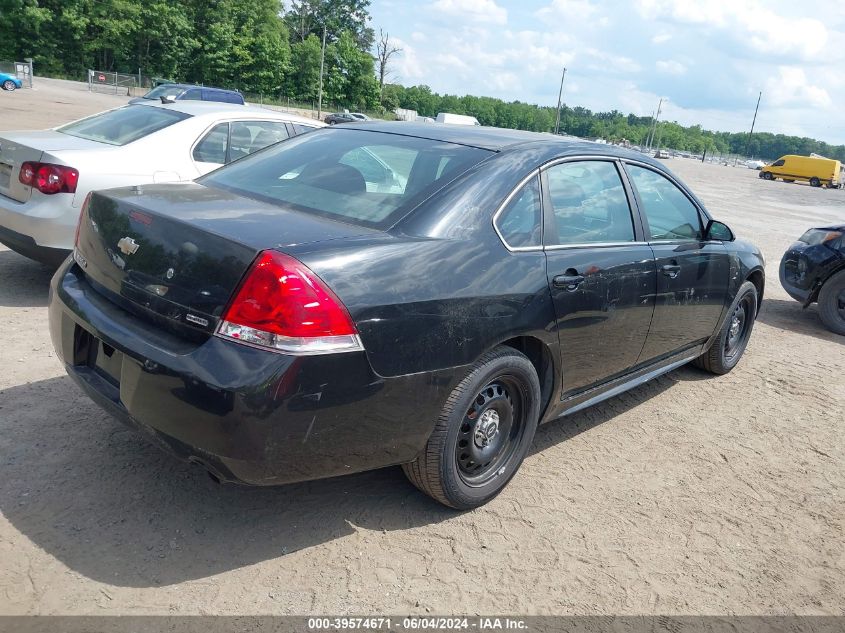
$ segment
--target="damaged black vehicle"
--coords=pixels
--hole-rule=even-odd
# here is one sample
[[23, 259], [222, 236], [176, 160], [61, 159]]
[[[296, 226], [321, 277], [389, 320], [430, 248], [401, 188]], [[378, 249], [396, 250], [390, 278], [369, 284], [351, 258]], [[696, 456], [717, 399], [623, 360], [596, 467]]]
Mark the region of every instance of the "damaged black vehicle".
[[474, 127], [396, 123], [371, 123], [321, 130], [275, 145], [190, 183], [116, 189], [92, 194], [81, 215], [74, 254], [55, 275], [51, 285], [50, 324], [53, 343], [69, 374], [98, 404], [178, 456], [201, 465], [220, 481], [267, 485], [338, 475], [399, 464], [416, 487], [445, 505], [461, 509], [477, 507], [498, 494], [522, 464], [538, 425], [590, 406], [689, 362], [720, 375], [734, 368], [745, 351], [764, 291], [763, 259], [757, 247], [736, 239], [727, 226], [712, 220], [698, 199], [657, 161], [623, 149], [542, 134]]
[[792, 298], [802, 303], [804, 308], [818, 302], [819, 317], [828, 329], [838, 334], [845, 335], [845, 224], [809, 229], [786, 251], [781, 261], [779, 275], [782, 286]]

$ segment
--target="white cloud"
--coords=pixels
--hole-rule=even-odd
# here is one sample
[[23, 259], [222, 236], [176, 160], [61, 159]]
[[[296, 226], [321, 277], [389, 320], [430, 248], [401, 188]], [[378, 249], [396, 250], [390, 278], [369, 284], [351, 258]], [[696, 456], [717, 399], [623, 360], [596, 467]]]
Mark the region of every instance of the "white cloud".
[[660, 72], [672, 75], [684, 75], [687, 71], [687, 67], [675, 60], [660, 60], [656, 62], [656, 69]]
[[465, 17], [478, 22], [486, 22], [503, 25], [507, 23], [507, 10], [501, 7], [493, 0], [436, 0], [431, 6], [431, 10], [445, 15]]
[[779, 14], [770, 8], [770, 3], [760, 0], [643, 0], [636, 0], [636, 6], [642, 15], [651, 19], [660, 18], [691, 25], [712, 27], [728, 33], [737, 43], [757, 53], [785, 55], [797, 55], [804, 59], [810, 59], [823, 49], [828, 39], [828, 30], [820, 19], [803, 17], [793, 18]]
[[767, 101], [774, 106], [826, 108], [832, 106], [832, 100], [826, 89], [809, 83], [803, 69], [794, 67], [781, 66], [778, 70], [778, 76], [768, 79], [764, 93]]
[[592, 69], [607, 72], [637, 73], [641, 71], [641, 66], [635, 61], [628, 57], [593, 48], [586, 48], [583, 53], [596, 61], [588, 67]]
[[651, 41], [655, 44], [660, 44], [664, 43], [668, 41], [672, 38], [672, 35], [665, 33], [660, 33], [652, 37]]

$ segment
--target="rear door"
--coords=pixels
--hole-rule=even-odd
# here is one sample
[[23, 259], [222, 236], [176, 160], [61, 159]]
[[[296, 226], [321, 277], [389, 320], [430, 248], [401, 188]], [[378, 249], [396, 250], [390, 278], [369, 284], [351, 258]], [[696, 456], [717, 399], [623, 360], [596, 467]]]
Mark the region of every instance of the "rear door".
[[656, 261], [657, 277], [654, 316], [648, 338], [639, 361], [644, 362], [667, 356], [704, 343], [713, 333], [719, 322], [727, 300], [730, 271], [730, 257], [722, 241], [704, 241], [703, 212], [678, 184], [656, 169], [646, 165], [627, 163], [625, 167], [637, 197], [643, 219], [644, 228]]
[[542, 171], [545, 215], [544, 245], [547, 257], [547, 274], [557, 318], [555, 326], [558, 333], [563, 371], [563, 398], [571, 396], [623, 374], [637, 363], [648, 333], [654, 307], [655, 265], [652, 251], [644, 240], [639, 218], [632, 212], [631, 195], [617, 161], [608, 159], [573, 159], [550, 166]]

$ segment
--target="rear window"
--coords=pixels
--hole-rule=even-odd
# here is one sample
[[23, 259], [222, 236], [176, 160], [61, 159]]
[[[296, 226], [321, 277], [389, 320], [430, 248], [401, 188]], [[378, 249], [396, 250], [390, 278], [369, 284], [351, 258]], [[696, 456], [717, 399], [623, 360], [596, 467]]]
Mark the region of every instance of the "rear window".
[[85, 139], [120, 146], [130, 143], [190, 117], [191, 115], [167, 109], [140, 105], [132, 105], [105, 112], [57, 128], [58, 132]]
[[218, 170], [199, 180], [203, 185], [222, 188], [246, 196], [347, 222], [375, 228], [385, 228], [393, 224], [420, 202], [451, 180], [493, 153], [486, 150], [438, 141], [370, 131], [332, 129], [317, 131], [297, 137]]
[[163, 84], [153, 89], [144, 95], [143, 94], [143, 99], [158, 100], [162, 97], [170, 96], [177, 97], [181, 95], [186, 90], [183, 86], [168, 84]]

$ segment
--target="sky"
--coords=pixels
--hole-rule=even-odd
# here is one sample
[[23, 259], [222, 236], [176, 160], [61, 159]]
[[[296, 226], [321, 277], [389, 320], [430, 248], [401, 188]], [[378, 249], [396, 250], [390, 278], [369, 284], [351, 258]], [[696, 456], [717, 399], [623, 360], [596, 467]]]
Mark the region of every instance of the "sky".
[[384, 29], [403, 51], [392, 64], [392, 81], [406, 85], [427, 84], [437, 93], [482, 95], [552, 106], [556, 105], [562, 69], [567, 67], [563, 98], [565, 105], [650, 116], [664, 97], [661, 119], [723, 131], [749, 131], [758, 94], [763, 91], [755, 130], [807, 136], [837, 144], [845, 143], [845, 3], [835, 0], [592, 0], [371, 0], [372, 27]]

